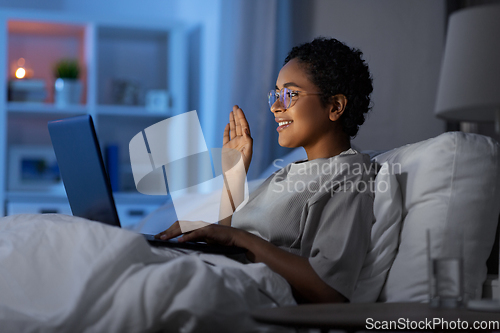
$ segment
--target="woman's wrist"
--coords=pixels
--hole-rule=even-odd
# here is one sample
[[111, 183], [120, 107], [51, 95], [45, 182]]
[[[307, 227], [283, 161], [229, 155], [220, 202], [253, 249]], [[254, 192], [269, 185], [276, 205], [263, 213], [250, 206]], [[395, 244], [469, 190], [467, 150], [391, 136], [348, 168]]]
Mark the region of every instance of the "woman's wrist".
[[272, 244], [261, 238], [249, 232], [243, 230], [239, 230], [239, 233], [237, 237], [237, 241], [235, 243], [236, 246], [241, 247], [247, 249], [247, 256], [250, 261], [255, 262], [259, 262], [260, 254], [261, 251], [267, 251], [264, 249], [268, 246], [272, 246]]

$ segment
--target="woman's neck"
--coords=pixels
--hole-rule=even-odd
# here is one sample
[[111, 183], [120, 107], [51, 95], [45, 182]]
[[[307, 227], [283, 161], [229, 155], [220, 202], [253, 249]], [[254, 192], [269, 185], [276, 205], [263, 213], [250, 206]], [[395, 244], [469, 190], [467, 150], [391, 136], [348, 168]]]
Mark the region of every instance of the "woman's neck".
[[320, 158], [328, 158], [339, 155], [341, 153], [351, 148], [350, 140], [348, 136], [344, 135], [330, 138], [330, 140], [323, 140], [317, 143], [311, 147], [303, 147], [306, 151], [307, 155], [309, 161]]

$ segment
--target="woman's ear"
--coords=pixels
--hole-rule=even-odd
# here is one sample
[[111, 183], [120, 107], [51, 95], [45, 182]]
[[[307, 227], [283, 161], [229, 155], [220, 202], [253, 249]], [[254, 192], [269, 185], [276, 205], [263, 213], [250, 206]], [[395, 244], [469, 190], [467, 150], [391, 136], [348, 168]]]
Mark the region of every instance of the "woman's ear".
[[332, 96], [332, 100], [330, 114], [330, 120], [333, 121], [337, 121], [343, 113], [345, 109], [347, 103], [347, 99], [345, 95], [341, 94], [337, 94], [337, 95]]

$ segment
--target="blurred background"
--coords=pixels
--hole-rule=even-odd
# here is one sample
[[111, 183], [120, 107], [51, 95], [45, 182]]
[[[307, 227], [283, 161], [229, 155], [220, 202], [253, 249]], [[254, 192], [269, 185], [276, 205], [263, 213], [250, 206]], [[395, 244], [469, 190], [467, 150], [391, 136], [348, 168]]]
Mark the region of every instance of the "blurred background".
[[[12, 156], [11, 148], [42, 143], [49, 146], [50, 140], [42, 128], [48, 120], [68, 114], [90, 113], [96, 117], [101, 141], [112, 163], [123, 166], [115, 180], [123, 193], [132, 188], [130, 175], [126, 176], [127, 146], [132, 136], [142, 129], [166, 117], [197, 109], [205, 141], [209, 147], [221, 147], [222, 133], [232, 106], [237, 103], [247, 114], [254, 139], [254, 155], [249, 176], [254, 179], [275, 159], [291, 151], [277, 145], [276, 125], [267, 105], [267, 92], [272, 89], [287, 52], [294, 46], [320, 36], [333, 37], [361, 50], [370, 68], [375, 83], [372, 98], [373, 108], [352, 144], [360, 150], [385, 150], [434, 137], [448, 130], [460, 130], [460, 123], [447, 122], [436, 117], [434, 111], [438, 81], [449, 14], [461, 9], [500, 1], [466, 0], [175, 0], [0, 0], [0, 15], [3, 19], [0, 73], [8, 80], [1, 86], [10, 89], [7, 96], [0, 92], [1, 129], [6, 133], [1, 139], [3, 156]], [[57, 107], [53, 62], [63, 57], [73, 57], [79, 61], [83, 95], [76, 104]], [[38, 99], [45, 105], [36, 107], [25, 104], [26, 100], [12, 99], [17, 91], [10, 83], [22, 57], [33, 71], [32, 86], [43, 85], [47, 93]], [[9, 188], [8, 179], [13, 177], [13, 157], [4, 157], [4, 205], [25, 200], [28, 196], [15, 193], [27, 190], [15, 182], [13, 188]], [[493, 129], [493, 124], [473, 124], [474, 131], [498, 138]], [[180, 146], [187, 139], [179, 137]], [[121, 157], [113, 157], [118, 150]]]

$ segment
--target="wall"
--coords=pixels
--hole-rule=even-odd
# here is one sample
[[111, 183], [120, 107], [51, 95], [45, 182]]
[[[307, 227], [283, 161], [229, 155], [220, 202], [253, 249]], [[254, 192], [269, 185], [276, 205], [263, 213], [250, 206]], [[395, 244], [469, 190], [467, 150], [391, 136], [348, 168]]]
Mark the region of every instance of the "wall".
[[370, 67], [374, 82], [374, 91], [372, 95], [373, 109], [353, 143], [361, 149], [387, 149], [437, 136], [445, 130], [445, 122], [434, 117], [434, 108], [440, 64], [445, 41], [446, 5], [445, 0], [380, 0], [376, 1], [366, 0], [313, 0], [311, 29], [311, 36], [331, 36], [343, 41], [350, 46], [360, 48]]

